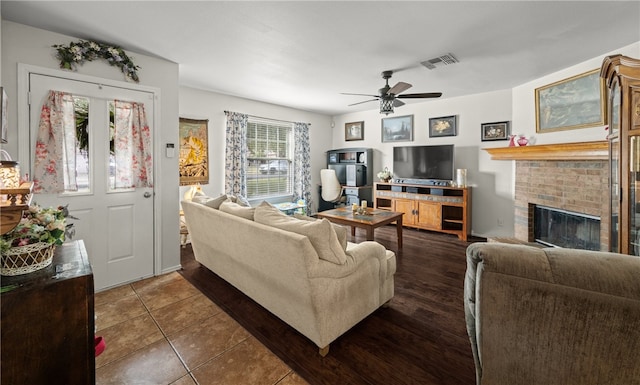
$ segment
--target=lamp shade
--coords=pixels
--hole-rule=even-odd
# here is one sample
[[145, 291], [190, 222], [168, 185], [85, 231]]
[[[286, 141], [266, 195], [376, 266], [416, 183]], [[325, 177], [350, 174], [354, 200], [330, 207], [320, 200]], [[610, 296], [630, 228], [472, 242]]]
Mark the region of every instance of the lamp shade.
[[0, 186], [3, 188], [18, 188], [20, 185], [20, 173], [18, 163], [19, 162], [13, 161], [2, 160], [0, 163]]

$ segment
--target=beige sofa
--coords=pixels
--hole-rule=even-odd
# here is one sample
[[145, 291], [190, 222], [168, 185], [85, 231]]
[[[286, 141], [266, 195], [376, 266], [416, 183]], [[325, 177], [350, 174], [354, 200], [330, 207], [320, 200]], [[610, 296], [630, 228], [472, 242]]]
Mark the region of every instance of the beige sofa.
[[464, 304], [468, 331], [475, 361], [478, 385], [557, 384], [590, 384], [625, 385], [640, 384], [640, 363], [638, 357], [640, 350], [640, 258], [612, 253], [555, 248], [537, 248], [529, 246], [494, 243], [476, 243], [468, 246]]
[[266, 202], [255, 208], [245, 207], [226, 201], [217, 208], [213, 199], [203, 204], [183, 200], [182, 205], [196, 260], [224, 279], [315, 343], [323, 356], [327, 354], [330, 343], [392, 298], [394, 293], [395, 254], [376, 242], [351, 243], [346, 241], [347, 231], [324, 220], [307, 220], [288, 217]]

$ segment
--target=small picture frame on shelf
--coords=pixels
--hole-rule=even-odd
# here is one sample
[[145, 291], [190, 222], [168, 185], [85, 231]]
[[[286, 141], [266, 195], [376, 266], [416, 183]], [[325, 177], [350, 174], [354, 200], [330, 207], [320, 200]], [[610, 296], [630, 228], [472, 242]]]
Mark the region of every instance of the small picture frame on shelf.
[[436, 137], [457, 136], [457, 115], [443, 117], [433, 118], [429, 118], [429, 137]]
[[509, 121], [502, 122], [498, 122], [486, 123], [481, 124], [481, 141], [491, 141], [508, 140], [509, 138], [510, 130]]
[[349, 141], [364, 140], [364, 121], [360, 121], [358, 122], [351, 122], [345, 124], [345, 141]]

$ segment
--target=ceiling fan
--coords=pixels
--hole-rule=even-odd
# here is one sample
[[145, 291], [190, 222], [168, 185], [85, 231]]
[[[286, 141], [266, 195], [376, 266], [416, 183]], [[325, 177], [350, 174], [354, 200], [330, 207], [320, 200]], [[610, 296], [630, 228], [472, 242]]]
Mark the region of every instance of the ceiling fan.
[[434, 98], [440, 97], [443, 94], [439, 92], [425, 93], [401, 94], [403, 92], [412, 87], [412, 85], [404, 82], [399, 82], [391, 88], [389, 85], [389, 81], [394, 71], [382, 71], [382, 78], [386, 80], [386, 84], [383, 88], [379, 89], [379, 95], [374, 95], [350, 93], [341, 93], [344, 95], [349, 95], [370, 96], [375, 98], [348, 105], [351, 106], [373, 101], [380, 100], [380, 113], [387, 115], [394, 112], [394, 107], [399, 107], [406, 104], [399, 99]]

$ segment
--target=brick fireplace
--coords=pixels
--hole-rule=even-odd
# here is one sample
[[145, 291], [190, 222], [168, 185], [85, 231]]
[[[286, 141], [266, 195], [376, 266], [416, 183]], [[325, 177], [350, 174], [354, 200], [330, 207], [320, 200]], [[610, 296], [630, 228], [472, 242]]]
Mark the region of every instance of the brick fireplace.
[[568, 160], [546, 161], [538, 161], [518, 160], [516, 164], [515, 203], [515, 236], [518, 240], [534, 242], [533, 225], [533, 214], [535, 205], [539, 205], [594, 216], [600, 218], [600, 238], [601, 250], [608, 250], [608, 229], [609, 225], [608, 210], [608, 162], [595, 160], [583, 161]]
[[609, 197], [608, 188], [608, 151], [606, 142], [586, 142], [569, 144], [487, 149], [494, 159], [516, 160], [515, 180], [515, 224], [514, 235], [517, 240], [525, 242], [534, 242], [533, 225], [534, 207], [538, 205], [583, 214], [600, 218], [600, 250], [608, 250], [610, 220], [608, 216]]

